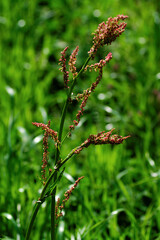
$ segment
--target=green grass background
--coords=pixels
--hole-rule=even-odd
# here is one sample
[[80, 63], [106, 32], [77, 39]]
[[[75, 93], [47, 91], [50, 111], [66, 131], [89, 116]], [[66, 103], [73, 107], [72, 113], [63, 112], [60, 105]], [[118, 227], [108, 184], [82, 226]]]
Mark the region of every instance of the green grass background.
[[[102, 82], [97, 88], [95, 93], [91, 96], [82, 119], [82, 125], [74, 131], [72, 138], [67, 140], [62, 150], [62, 157], [92, 134], [115, 127], [115, 133], [133, 136], [122, 145], [116, 146], [101, 146], [91, 147], [85, 150], [79, 155], [71, 159], [66, 166], [65, 174], [58, 188], [58, 194], [62, 198], [64, 193], [77, 178], [83, 175], [85, 176], [67, 204], [65, 210], [65, 215], [61, 220], [58, 232], [58, 239], [96, 240], [107, 239], [160, 240], [160, 3], [156, 0], [99, 0], [85, 1], [75, 0], [1, 0], [0, 5], [0, 172], [0, 239], [24, 239], [27, 224], [31, 214], [34, 202], [38, 197], [42, 186], [39, 180], [42, 156], [42, 132], [31, 124], [34, 121], [46, 123], [51, 118], [53, 130], [58, 131], [61, 111], [66, 94], [63, 88], [63, 81], [58, 64], [60, 53], [67, 45], [69, 55], [78, 44], [80, 48], [77, 63], [78, 69], [82, 65], [92, 44], [92, 33], [101, 21], [106, 21], [108, 17], [122, 14], [129, 15], [127, 31], [111, 45], [99, 51], [96, 61], [104, 57], [110, 50], [113, 54], [113, 59], [105, 68]], [[50, 201], [44, 203], [35, 222], [31, 239], [40, 240], [50, 239]], [[75, 93], [80, 92], [90, 86], [91, 82], [95, 81], [96, 74], [87, 74], [78, 81]], [[75, 116], [78, 106], [75, 102], [69, 109], [65, 126], [65, 133]], [[54, 163], [54, 146], [51, 141], [49, 166], [53, 169]]]

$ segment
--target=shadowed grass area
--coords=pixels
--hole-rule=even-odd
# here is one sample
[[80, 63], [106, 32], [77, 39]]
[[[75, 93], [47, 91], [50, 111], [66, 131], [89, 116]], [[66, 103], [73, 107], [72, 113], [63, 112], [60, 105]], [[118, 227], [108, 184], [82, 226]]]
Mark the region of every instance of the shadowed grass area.
[[[35, 121], [47, 123], [48, 119], [52, 119], [51, 125], [57, 132], [59, 127], [59, 118], [66, 95], [63, 88], [63, 79], [58, 66], [60, 52], [69, 45], [68, 56], [78, 44], [80, 49], [77, 65], [79, 69], [86, 58], [92, 42], [91, 34], [97, 27], [100, 22], [106, 21], [108, 17], [123, 14], [129, 16], [127, 30], [112, 46], [106, 47], [106, 52], [100, 50], [96, 59], [97, 62], [110, 51], [113, 53], [113, 59], [105, 69], [102, 81], [86, 106], [86, 110], [81, 122], [81, 128], [77, 128], [72, 135], [72, 139], [68, 139], [62, 150], [62, 158], [76, 146], [82, 143], [89, 135], [115, 127], [117, 132], [122, 136], [129, 135], [133, 136], [120, 146], [100, 146], [90, 147], [74, 158], [67, 165], [63, 179], [58, 189], [58, 193], [61, 197], [77, 177], [84, 175], [85, 179], [80, 184], [71, 197], [70, 202], [66, 205], [65, 214], [60, 223], [58, 239], [116, 239], [125, 240], [132, 239], [159, 240], [160, 224], [160, 199], [159, 195], [160, 175], [160, 75], [159, 67], [160, 63], [159, 43], [160, 39], [160, 7], [158, 1], [124, 1], [120, 0], [108, 1], [81, 1], [61, 0], [51, 1], [47, 0], [23, 1], [17, 1], [6, 0], [0, 2], [0, 81], [1, 85], [0, 96], [0, 170], [0, 239], [23, 239], [32, 209], [32, 202], [38, 199], [41, 188], [40, 176], [42, 155], [42, 132], [34, 128], [31, 123]], [[50, 206], [45, 201], [40, 212], [33, 230], [34, 239], [50, 239]], [[85, 74], [81, 78], [75, 92], [85, 90], [95, 79], [95, 74]], [[66, 122], [66, 132], [76, 115], [77, 104], [70, 109]], [[54, 151], [51, 147], [50, 152], [49, 167], [53, 168], [54, 162]]]

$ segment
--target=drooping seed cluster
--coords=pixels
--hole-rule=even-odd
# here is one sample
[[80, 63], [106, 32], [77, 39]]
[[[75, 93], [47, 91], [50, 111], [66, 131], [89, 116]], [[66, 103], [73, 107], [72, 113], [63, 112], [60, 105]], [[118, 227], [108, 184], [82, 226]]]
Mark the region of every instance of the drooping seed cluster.
[[53, 130], [47, 125], [42, 123], [32, 122], [33, 125], [39, 127], [41, 127], [43, 131], [44, 129], [46, 133], [47, 132], [49, 136], [51, 136], [52, 139], [54, 139], [55, 143], [59, 143], [58, 136], [57, 132]]
[[101, 80], [102, 78], [103, 67], [107, 64], [105, 63], [109, 62], [112, 58], [112, 53], [109, 53], [103, 61], [103, 59], [98, 62], [100, 63], [96, 63], [92, 65], [87, 65], [86, 69], [87, 71], [87, 67], [88, 68], [92, 70], [93, 68], [96, 72], [98, 69], [99, 73], [99, 74], [94, 83], [92, 83], [91, 87], [86, 90], [84, 90], [82, 94], [78, 94], [76, 97], [77, 101], [82, 100], [82, 102], [80, 106], [80, 110], [78, 112], [76, 116], [76, 120], [73, 121], [73, 124], [75, 125], [70, 125], [70, 130], [74, 130], [75, 126], [77, 126], [79, 124], [81, 116], [82, 116], [84, 111], [84, 107], [86, 106], [88, 99], [92, 92], [94, 92], [95, 89]]
[[[43, 163], [41, 167], [42, 168], [41, 172], [42, 174], [41, 176], [43, 180], [43, 185], [45, 185], [45, 182], [47, 178], [46, 177], [46, 168], [48, 164], [48, 153], [49, 155], [48, 148], [48, 139], [49, 135], [47, 131], [45, 131], [43, 139], [43, 156], [42, 163]], [[48, 121], [47, 127], [50, 128], [50, 121]]]
[[105, 59], [102, 59], [98, 62], [100, 63], [96, 63], [91, 65], [87, 65], [85, 69], [86, 71], [89, 67], [90, 72], [91, 71], [94, 69], [96, 71], [98, 71], [98, 69], [103, 68], [106, 64], [108, 62], [112, 59], [112, 54], [110, 51], [107, 56], [106, 55]]
[[77, 186], [79, 184], [80, 180], [84, 178], [84, 176], [83, 176], [81, 177], [80, 177], [76, 180], [74, 184], [70, 189], [66, 191], [64, 195], [65, 197], [64, 201], [63, 199], [61, 206], [60, 203], [60, 198], [58, 198], [55, 208], [55, 213], [56, 221], [59, 217], [63, 216], [62, 211], [64, 208], [66, 203], [69, 199], [73, 191]]
[[55, 214], [56, 220], [62, 216], [63, 216], [62, 211], [61, 213], [59, 209], [60, 205], [60, 198], [58, 198], [55, 206]]
[[125, 28], [127, 24], [125, 22], [119, 23], [120, 20], [125, 20], [129, 16], [119, 15], [117, 17], [111, 18], [113, 17], [108, 18], [108, 21], [100, 23], [97, 29], [94, 34], [93, 42], [93, 46], [91, 48], [89, 52], [89, 55], [94, 59], [96, 53], [99, 47], [110, 44], [125, 31]]
[[59, 70], [63, 73], [64, 87], [66, 88], [70, 88], [68, 87], [69, 79], [69, 72], [67, 71], [66, 64], [66, 57], [65, 59], [66, 52], [68, 48], [68, 45], [61, 53], [61, 58], [59, 60], [59, 64], [61, 67]]
[[79, 146], [74, 152], [74, 154], [78, 154], [85, 148], [89, 147], [90, 145], [94, 145], [111, 144], [120, 144], [126, 139], [130, 137], [130, 136], [123, 137], [118, 135], [112, 135], [112, 132], [116, 129], [114, 129], [110, 130], [111, 131], [105, 133], [104, 131], [101, 132], [95, 135], [90, 135], [88, 139]]
[[76, 69], [75, 63], [76, 65], [76, 55], [77, 55], [79, 50], [79, 46], [77, 46], [70, 56], [69, 63], [69, 69], [70, 71], [73, 75], [74, 78], [77, 74]]
[[[49, 120], [47, 125], [42, 123], [32, 122], [33, 125], [39, 127], [41, 127], [45, 132], [44, 131], [43, 144], [43, 156], [42, 163], [43, 163], [41, 167], [42, 168], [41, 173], [42, 173], [41, 177], [43, 181], [43, 185], [45, 185], [45, 182], [47, 178], [46, 177], [46, 168], [48, 164], [48, 158], [49, 160], [48, 155], [49, 155], [48, 148], [48, 137], [51, 136], [52, 140], [53, 138], [56, 144], [55, 143], [56, 147], [59, 142], [57, 132], [56, 132], [50, 128], [50, 120]], [[51, 172], [51, 169], [49, 169], [49, 172]]]
[[73, 78], [77, 76], [76, 65], [75, 67], [76, 61], [76, 55], [77, 55], [79, 50], [79, 46], [78, 45], [72, 53], [71, 53], [68, 64], [69, 66], [69, 70], [68, 72], [67, 70], [66, 63], [66, 52], [68, 49], [68, 47], [65, 48], [61, 53], [61, 58], [59, 60], [59, 65], [62, 67], [59, 69], [63, 74], [64, 86], [65, 88], [69, 88], [68, 84], [69, 84], [69, 71], [73, 74]]

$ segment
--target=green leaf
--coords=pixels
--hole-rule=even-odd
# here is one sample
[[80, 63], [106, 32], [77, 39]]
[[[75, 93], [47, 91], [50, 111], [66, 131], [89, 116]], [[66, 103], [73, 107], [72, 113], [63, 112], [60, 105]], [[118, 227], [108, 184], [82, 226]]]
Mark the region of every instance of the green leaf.
[[103, 227], [104, 225], [105, 224], [112, 218], [117, 215], [121, 212], [125, 212], [128, 216], [130, 220], [130, 221], [132, 224], [136, 224], [136, 220], [134, 216], [129, 210], [122, 208], [118, 209], [114, 210], [116, 211], [111, 212], [110, 216], [98, 222], [92, 226], [83, 234], [83, 238], [81, 239], [86, 239], [84, 238], [88, 233], [92, 233], [90, 232], [97, 230], [99, 228]]
[[17, 233], [21, 236], [21, 240], [24, 240], [23, 235], [22, 235], [20, 227], [17, 225], [17, 223], [11, 214], [7, 213], [2, 213], [1, 216], [6, 218], [7, 220], [11, 222], [15, 229]]

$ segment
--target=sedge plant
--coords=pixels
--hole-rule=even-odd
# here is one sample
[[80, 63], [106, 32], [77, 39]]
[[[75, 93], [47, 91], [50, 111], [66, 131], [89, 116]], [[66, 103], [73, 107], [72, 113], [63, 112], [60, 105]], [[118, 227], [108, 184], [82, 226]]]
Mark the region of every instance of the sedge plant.
[[[107, 63], [109, 63], [112, 58], [112, 52], [108, 53], [106, 57], [97, 63], [89, 64], [90, 62], [94, 60], [98, 49], [104, 46], [110, 44], [125, 31], [126, 23], [122, 21], [129, 17], [128, 16], [120, 15], [113, 18], [111, 17], [105, 22], [100, 23], [97, 29], [93, 34], [93, 44], [88, 53], [88, 56], [85, 62], [79, 71], [77, 71], [76, 64], [76, 60], [79, 49], [78, 45], [70, 56], [67, 67], [66, 60], [66, 54], [68, 47], [65, 48], [61, 53], [61, 57], [59, 61], [60, 69], [63, 75], [64, 83], [64, 87], [67, 92], [67, 97], [63, 107], [60, 122], [59, 130], [58, 132], [50, 128], [50, 121], [46, 124], [35, 122], [31, 123], [35, 126], [40, 128], [44, 131], [43, 144], [42, 174], [41, 178], [42, 180], [43, 188], [38, 200], [36, 201], [30, 221], [27, 230], [25, 240], [30, 239], [32, 228], [39, 210], [44, 201], [51, 200], [51, 240], [56, 240], [56, 232], [59, 219], [62, 215], [62, 211], [72, 192], [83, 177], [78, 178], [74, 185], [64, 194], [65, 198], [61, 202], [59, 198], [56, 203], [56, 191], [57, 185], [61, 179], [64, 171], [64, 166], [69, 160], [74, 155], [80, 154], [83, 149], [87, 148], [91, 145], [111, 144], [114, 145], [123, 143], [129, 136], [122, 137], [113, 133], [114, 128], [107, 132], [103, 131], [95, 135], [91, 134], [84, 142], [77, 146], [63, 159], [61, 159], [61, 152], [63, 144], [65, 143], [66, 137], [62, 138], [63, 134], [65, 120], [69, 103], [72, 104], [72, 95], [75, 85], [78, 84], [78, 80], [81, 76], [81, 74], [86, 72], [87, 70], [96, 72], [97, 76], [95, 82], [93, 82], [89, 88], [76, 95], [75, 98], [80, 104], [80, 108], [73, 123], [68, 128], [68, 132], [67, 136], [70, 137], [75, 128], [79, 123], [82, 116], [89, 97], [95, 90], [102, 78], [103, 70]], [[49, 157], [48, 146], [48, 138], [50, 137], [54, 140], [55, 148], [55, 157], [53, 161], [53, 169], [49, 169], [47, 174], [47, 166]]]

